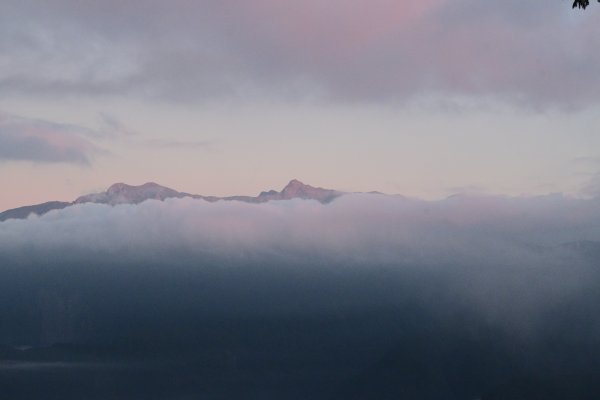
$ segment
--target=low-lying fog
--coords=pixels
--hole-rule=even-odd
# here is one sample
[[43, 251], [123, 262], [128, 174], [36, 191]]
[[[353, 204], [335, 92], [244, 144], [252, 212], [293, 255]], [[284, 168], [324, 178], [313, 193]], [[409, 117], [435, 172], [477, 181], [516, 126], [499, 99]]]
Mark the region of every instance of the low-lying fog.
[[[530, 198], [507, 198], [487, 196], [456, 196], [438, 202], [370, 194], [345, 195], [328, 204], [299, 200], [255, 204], [179, 199], [114, 206], [83, 204], [37, 216], [0, 223], [0, 346], [4, 359], [19, 362], [125, 363], [133, 366], [129, 381], [121, 373], [102, 372], [105, 384], [98, 384], [97, 374], [88, 369], [78, 378], [80, 393], [97, 393], [100, 398], [185, 398], [194, 395], [203, 398], [387, 398], [452, 399], [495, 398], [522, 386], [513, 382], [534, 382], [532, 390], [559, 391], [575, 382], [586, 388], [586, 377], [600, 370], [600, 201], [567, 198], [559, 195]], [[41, 389], [53, 385], [59, 399], [72, 394], [73, 382], [63, 375], [52, 380], [42, 370], [32, 378]], [[0, 383], [9, 382], [13, 398], [27, 398], [18, 382], [28, 382], [15, 368], [0, 369]], [[557, 389], [548, 383], [558, 376], [567, 383]], [[140, 360], [153, 368], [139, 368]]]

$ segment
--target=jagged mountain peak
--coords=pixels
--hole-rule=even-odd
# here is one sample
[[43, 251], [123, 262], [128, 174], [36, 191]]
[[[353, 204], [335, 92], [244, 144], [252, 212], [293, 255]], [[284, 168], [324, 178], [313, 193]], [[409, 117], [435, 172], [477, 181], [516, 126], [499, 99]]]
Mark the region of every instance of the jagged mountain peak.
[[280, 193], [280, 199], [285, 200], [296, 198], [317, 200], [323, 203], [328, 203], [343, 193], [335, 190], [320, 188], [322, 187], [315, 187], [303, 183], [296, 179], [292, 179]]
[[310, 186], [305, 184], [304, 183], [297, 179], [293, 179], [289, 181], [289, 183], [285, 186], [287, 187], [291, 187], [306, 186]]
[[172, 189], [162, 186], [153, 182], [149, 182], [138, 186], [130, 185], [123, 183], [116, 183], [112, 185], [104, 192], [85, 195], [76, 199], [75, 203], [88, 203], [88, 202], [114, 205], [119, 204], [136, 204], [150, 199], [163, 200], [174, 197], [183, 197], [186, 195]]
[[273, 200], [308, 199], [326, 203], [330, 202], [345, 193], [334, 190], [311, 186], [303, 183], [297, 179], [292, 179], [280, 192], [273, 190], [261, 192], [258, 196], [237, 196], [223, 197], [196, 195], [177, 191], [153, 182], [148, 182], [137, 186], [119, 182], [112, 185], [104, 192], [94, 193], [81, 196], [72, 202], [51, 202], [14, 209], [0, 213], [0, 221], [16, 218], [18, 219], [25, 218], [30, 214], [42, 215], [51, 210], [63, 208], [76, 204], [89, 203], [95, 203], [112, 205], [125, 204], [138, 204], [147, 200], [164, 200], [170, 198], [192, 197], [212, 202], [221, 200], [238, 201], [253, 203], [261, 203]]
[[322, 189], [320, 188], [316, 188], [306, 184], [296, 179], [293, 179], [285, 186], [281, 192], [283, 194], [288, 194], [292, 195], [298, 193], [304, 193], [317, 189]]
[[148, 182], [137, 186], [119, 182], [112, 185], [107, 189], [106, 193], [116, 193], [131, 190], [155, 189], [162, 189], [173, 190], [153, 182]]
[[112, 185], [106, 190], [107, 195], [108, 194], [114, 194], [123, 192], [128, 190], [133, 187], [124, 183], [116, 183]]

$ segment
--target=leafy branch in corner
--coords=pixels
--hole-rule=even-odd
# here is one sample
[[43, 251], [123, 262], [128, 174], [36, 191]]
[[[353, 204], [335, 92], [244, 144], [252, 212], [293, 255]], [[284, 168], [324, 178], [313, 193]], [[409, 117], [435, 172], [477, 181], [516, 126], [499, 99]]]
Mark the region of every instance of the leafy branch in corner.
[[[586, 9], [587, 6], [589, 6], [590, 2], [589, 0], [575, 0], [573, 3], [572, 7], [573, 9], [575, 8]], [[600, 3], [600, 0], [597, 1]]]

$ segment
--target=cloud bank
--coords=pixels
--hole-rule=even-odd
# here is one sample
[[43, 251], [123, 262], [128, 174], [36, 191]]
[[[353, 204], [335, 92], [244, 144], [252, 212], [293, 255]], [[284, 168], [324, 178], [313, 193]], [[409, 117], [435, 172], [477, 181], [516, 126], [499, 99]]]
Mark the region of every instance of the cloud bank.
[[[508, 198], [489, 196], [454, 196], [444, 200], [431, 202], [383, 195], [358, 194], [343, 196], [330, 204], [298, 200], [253, 204], [231, 201], [213, 203], [187, 198], [145, 202], [138, 205], [121, 205], [114, 207], [96, 204], [82, 204], [51, 212], [41, 217], [32, 215], [26, 220], [10, 220], [0, 225], [0, 249], [4, 254], [19, 253], [26, 247], [30, 255], [51, 253], [59, 249], [71, 249], [75, 253], [108, 255], [122, 253], [143, 259], [150, 259], [175, 250], [194, 256], [210, 256], [241, 261], [269, 257], [277, 259], [301, 259], [308, 255], [326, 260], [355, 263], [370, 262], [391, 264], [414, 263], [434, 264], [444, 260], [472, 262], [487, 259], [497, 263], [522, 264], [521, 260], [566, 243], [586, 241], [600, 241], [600, 212], [597, 199], [582, 200], [553, 195], [530, 198]], [[62, 251], [61, 257], [70, 257], [70, 251]]]
[[596, 50], [598, 46], [598, 12], [579, 12], [560, 2], [542, 5], [516, 0], [488, 3], [466, 0], [432, 0], [399, 3], [387, 0], [368, 1], [292, 2], [253, 0], [233, 5], [210, 1], [148, 1], [85, 3], [62, 0], [49, 5], [25, 1], [5, 1], [0, 8], [0, 87], [5, 93], [96, 96], [126, 94], [182, 101], [195, 101], [221, 97], [234, 97], [260, 93], [294, 98], [317, 95], [336, 101], [360, 101], [377, 102], [400, 101], [431, 95], [492, 97], [537, 107], [557, 106], [571, 108], [597, 103], [600, 90], [592, 78], [600, 62]]
[[[164, 369], [159, 383], [167, 398], [175, 393], [239, 396], [269, 393], [278, 398], [296, 398], [300, 390], [312, 398], [366, 398], [370, 392], [385, 395], [402, 393], [425, 399], [474, 399], [517, 377], [589, 376], [598, 364], [597, 338], [600, 333], [597, 260], [600, 255], [600, 209], [597, 199], [581, 200], [556, 195], [533, 198], [509, 198], [486, 196], [457, 196], [434, 202], [371, 194], [350, 194], [325, 205], [314, 201], [296, 200], [253, 204], [231, 201], [208, 202], [185, 198], [114, 206], [82, 204], [25, 219], [0, 222], [0, 322], [0, 344], [32, 346], [27, 360], [48, 356], [44, 346], [67, 343], [52, 350], [53, 357], [79, 357], [98, 350], [105, 360], [135, 359]], [[149, 379], [140, 377], [121, 386], [136, 393], [147, 390]], [[73, 386], [67, 383], [56, 389], [69, 394]], [[250, 378], [254, 384], [249, 389], [241, 384]], [[11, 350], [10, 357], [23, 357]]]
[[92, 157], [102, 151], [85, 137], [93, 133], [91, 130], [78, 126], [51, 122], [43, 120], [20, 117], [0, 112], [0, 160], [29, 161], [44, 163], [55, 163], [60, 162], [86, 165], [90, 163]]

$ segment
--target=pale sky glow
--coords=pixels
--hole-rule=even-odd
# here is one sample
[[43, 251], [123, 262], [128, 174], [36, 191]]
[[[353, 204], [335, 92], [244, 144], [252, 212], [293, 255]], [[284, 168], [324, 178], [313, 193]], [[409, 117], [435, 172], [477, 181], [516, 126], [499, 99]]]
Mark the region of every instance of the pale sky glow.
[[526, 196], [560, 192], [575, 196], [595, 195], [600, 169], [599, 101], [600, 81], [595, 77], [600, 63], [600, 13], [572, 11], [563, 0], [533, 5], [520, 1], [491, 2], [431, 0], [408, 6], [393, 1], [309, 2], [250, 0], [227, 6], [211, 1], [149, 1], [85, 3], [62, 0], [46, 3], [9, 0], [0, 5], [0, 114], [21, 121], [18, 127], [0, 119], [0, 210], [50, 200], [71, 200], [82, 194], [102, 190], [116, 181], [140, 184], [151, 180], [181, 191], [213, 195], [254, 194], [266, 189], [280, 189], [293, 177], [313, 185], [352, 191], [380, 191], [434, 199], [463, 191]]

